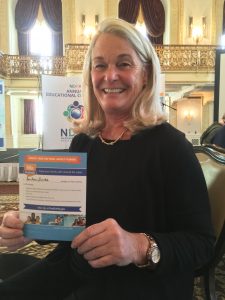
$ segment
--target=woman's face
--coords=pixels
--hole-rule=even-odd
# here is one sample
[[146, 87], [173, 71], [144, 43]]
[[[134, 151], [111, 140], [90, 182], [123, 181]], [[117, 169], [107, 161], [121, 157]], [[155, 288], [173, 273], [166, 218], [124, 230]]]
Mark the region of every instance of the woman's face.
[[147, 80], [147, 73], [141, 61], [129, 42], [112, 34], [102, 33], [98, 38], [92, 52], [92, 64], [91, 75], [94, 93], [105, 114], [118, 114], [126, 117], [130, 115], [131, 109], [137, 97], [141, 92]]

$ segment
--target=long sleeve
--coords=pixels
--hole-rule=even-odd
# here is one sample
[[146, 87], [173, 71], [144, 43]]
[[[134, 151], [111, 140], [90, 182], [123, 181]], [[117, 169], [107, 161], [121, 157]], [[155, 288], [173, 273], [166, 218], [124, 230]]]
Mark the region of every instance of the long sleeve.
[[201, 167], [194, 153], [192, 145], [180, 135], [173, 136], [168, 132], [166, 140], [162, 141], [164, 145], [161, 149], [162, 157], [163, 179], [165, 188], [166, 208], [166, 214], [168, 222], [168, 232], [154, 234], [159, 243], [162, 253], [162, 259], [160, 268], [160, 272], [171, 272], [172, 269], [179, 271], [196, 269], [207, 263], [212, 255], [213, 249], [213, 245], [215, 240], [212, 228], [209, 202], [206, 184]]

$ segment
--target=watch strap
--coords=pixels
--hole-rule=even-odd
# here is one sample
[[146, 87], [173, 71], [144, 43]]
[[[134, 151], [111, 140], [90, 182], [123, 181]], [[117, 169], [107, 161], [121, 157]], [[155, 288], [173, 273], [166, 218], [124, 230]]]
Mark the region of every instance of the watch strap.
[[157, 247], [158, 249], [158, 246], [154, 239], [154, 238], [149, 235], [145, 233], [140, 233], [143, 234], [147, 239], [149, 244], [146, 252], [146, 259], [147, 263], [145, 264], [137, 264], [135, 265], [139, 268], [148, 268], [153, 269], [155, 268], [157, 264], [155, 264], [151, 261], [149, 259], [150, 254], [151, 254], [153, 249]]

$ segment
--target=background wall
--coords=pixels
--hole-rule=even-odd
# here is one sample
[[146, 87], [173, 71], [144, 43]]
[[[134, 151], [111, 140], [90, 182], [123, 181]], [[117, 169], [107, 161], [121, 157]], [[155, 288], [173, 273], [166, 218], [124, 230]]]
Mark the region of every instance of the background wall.
[[76, 14], [75, 12], [77, 22], [76, 25], [76, 29], [77, 42], [80, 43], [89, 43], [91, 39], [83, 34], [82, 21], [82, 15], [86, 16], [85, 17], [85, 26], [84, 30], [86, 30], [91, 29], [89, 28], [95, 29], [95, 16], [97, 15], [99, 19], [99, 21], [103, 20], [105, 17], [105, 5], [104, 1], [101, 0], [89, 1], [89, 5], [83, 0], [77, 0], [76, 3]]
[[196, 98], [186, 99], [184, 98], [177, 103], [177, 128], [182, 131], [185, 132], [190, 135], [201, 134], [202, 120], [202, 99], [203, 98], [200, 97]]
[[[164, 44], [193, 44], [194, 42], [188, 35], [188, 28], [189, 16], [193, 16], [193, 24], [196, 25], [200, 24], [202, 16], [206, 16], [207, 26], [207, 37], [200, 42], [203, 44], [219, 44], [222, 28], [223, 8], [224, 0], [161, 0], [165, 10], [165, 18], [166, 30], [164, 36]], [[94, 26], [94, 16], [99, 14], [99, 21], [100, 21], [109, 16], [114, 17], [118, 16], [118, 8], [119, 0], [97, 0], [93, 1], [85, 0], [62, 0], [63, 22], [63, 34], [64, 44], [75, 43], [86, 43], [90, 41], [82, 35], [81, 15], [85, 13], [87, 26]], [[14, 17], [17, 0], [0, 0], [0, 51], [9, 54], [18, 54], [17, 39], [17, 33], [15, 27]]]
[[[207, 24], [207, 38], [201, 42], [211, 44], [217, 44], [221, 35], [222, 27], [223, 8], [224, 0], [161, 0], [165, 9], [165, 17], [166, 29], [164, 37], [164, 44], [184, 44], [186, 43], [193, 44], [193, 40], [188, 37], [188, 24], [189, 16], [193, 16], [194, 22], [199, 23], [202, 16], [206, 16]], [[97, 0], [93, 1], [87, 0], [62, 0], [63, 20], [63, 34], [64, 44], [77, 43], [89, 43], [88, 37], [84, 37], [81, 21], [82, 14], [86, 15], [86, 26], [94, 26], [95, 19], [95, 15], [99, 15], [99, 22], [106, 17], [117, 17], [119, 0]], [[33, 147], [37, 147], [39, 140], [39, 136], [28, 135], [24, 136], [21, 128], [22, 120], [20, 114], [23, 107], [23, 103], [22, 98], [30, 98], [29, 90], [34, 90], [38, 95], [39, 91], [39, 85], [35, 79], [21, 78], [17, 80], [12, 80], [8, 78], [5, 81], [7, 93], [6, 98], [6, 128], [8, 147], [15, 146], [24, 147], [33, 143]], [[7, 54], [18, 54], [17, 39], [17, 33], [15, 28], [14, 15], [17, 0], [0, 0], [0, 50]], [[212, 122], [213, 112], [213, 93], [209, 96], [205, 91], [201, 96], [203, 101], [201, 130], [203, 130]], [[178, 73], [174, 72], [173, 74], [166, 74], [166, 84], [171, 82], [176, 83], [177, 81], [182, 82], [183, 86], [191, 82], [202, 82], [202, 75], [196, 71], [196, 77], [187, 73]], [[171, 111], [171, 119], [174, 125], [180, 124], [175, 111]], [[204, 83], [208, 82], [212, 83], [212, 77], [205, 74]], [[11, 123], [12, 110], [16, 114]]]
[[202, 26], [202, 17], [206, 17], [206, 35], [200, 43], [203, 44], [213, 44], [212, 37], [212, 15], [214, 7], [213, 6], [213, 0], [205, 0], [191, 1], [191, 5], [189, 0], [184, 0], [184, 9], [183, 28], [184, 28], [183, 32], [183, 36], [182, 40], [184, 44], [195, 44], [194, 40], [188, 36], [188, 29], [189, 17], [192, 16], [193, 18], [193, 27], [196, 26]]

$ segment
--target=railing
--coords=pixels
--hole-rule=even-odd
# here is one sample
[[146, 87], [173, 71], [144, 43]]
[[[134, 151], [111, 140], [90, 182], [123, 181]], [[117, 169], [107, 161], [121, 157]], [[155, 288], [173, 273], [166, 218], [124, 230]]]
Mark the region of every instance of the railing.
[[215, 66], [215, 55], [217, 47], [218, 46], [208, 45], [158, 45], [154, 46], [160, 61], [161, 69], [165, 72], [179, 71], [184, 72], [188, 71], [189, 72], [197, 71], [200, 72], [214, 72]]
[[81, 71], [83, 67], [83, 64], [86, 53], [88, 49], [89, 44], [67, 44], [65, 47], [65, 55], [67, 58], [67, 71]]
[[13, 78], [36, 77], [42, 74], [57, 75], [66, 75], [66, 60], [64, 56], [59, 57], [55, 57], [51, 56], [47, 57], [33, 56], [6, 55], [3, 54], [0, 58], [0, 74], [6, 77]]
[[[88, 48], [88, 44], [67, 44], [65, 47], [65, 56], [57, 57], [24, 56], [0, 54], [0, 75], [11, 78], [35, 77], [43, 74], [60, 75], [64, 75], [70, 72], [81, 72], [86, 52]], [[155, 49], [160, 60], [161, 68], [163, 72], [207, 72], [214, 72], [215, 64], [215, 55], [217, 46], [211, 45], [156, 45]]]

